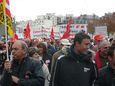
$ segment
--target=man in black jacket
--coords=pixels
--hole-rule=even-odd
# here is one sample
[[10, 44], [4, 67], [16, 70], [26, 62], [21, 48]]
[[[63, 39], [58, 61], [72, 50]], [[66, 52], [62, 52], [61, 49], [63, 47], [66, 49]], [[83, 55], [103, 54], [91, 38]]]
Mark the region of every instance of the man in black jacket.
[[92, 55], [91, 52], [88, 51], [89, 46], [90, 42], [90, 37], [86, 34], [82, 33], [78, 33], [77, 35], [76, 33], [74, 40], [74, 44], [71, 46], [70, 51], [69, 51], [67, 56], [65, 56], [59, 57], [55, 65], [54, 71], [55, 71], [53, 75], [51, 75], [51, 81], [50, 86], [93, 86], [94, 83], [97, 76], [97, 71], [95, 65], [91, 59]]
[[100, 70], [99, 72], [99, 76], [96, 82], [96, 85], [94, 86], [115, 86], [115, 45], [114, 45], [110, 47], [108, 51], [108, 59], [109, 65], [108, 65]]
[[44, 75], [43, 77], [42, 64], [41, 66], [40, 62], [33, 60], [32, 59], [28, 57], [27, 52], [27, 48], [28, 50], [27, 44], [23, 41], [19, 40], [14, 43], [12, 49], [13, 59], [12, 63], [11, 61], [5, 61], [4, 67], [4, 71], [3, 76], [1, 82], [1, 86], [44, 86], [44, 77], [43, 79]]

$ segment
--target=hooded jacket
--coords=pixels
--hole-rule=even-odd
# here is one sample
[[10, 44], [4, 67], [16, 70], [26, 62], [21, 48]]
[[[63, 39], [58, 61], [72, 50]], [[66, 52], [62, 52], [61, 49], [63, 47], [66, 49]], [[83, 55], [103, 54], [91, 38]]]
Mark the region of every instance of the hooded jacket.
[[73, 45], [70, 49], [70, 51], [69, 51], [67, 56], [61, 57], [63, 58], [58, 59], [56, 66], [57, 67], [53, 69], [57, 69], [55, 71], [54, 78], [52, 80], [52, 84], [51, 82], [50, 86], [91, 86], [93, 85], [95, 80], [97, 76], [97, 71], [95, 65], [92, 61], [91, 59], [92, 55], [91, 52], [87, 52], [87, 54], [80, 54], [80, 55], [75, 53], [74, 50]]

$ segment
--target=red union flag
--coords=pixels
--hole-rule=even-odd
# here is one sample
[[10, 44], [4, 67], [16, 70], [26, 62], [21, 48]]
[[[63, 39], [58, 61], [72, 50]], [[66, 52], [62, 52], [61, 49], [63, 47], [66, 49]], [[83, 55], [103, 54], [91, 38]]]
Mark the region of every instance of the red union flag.
[[2, 0], [0, 0], [0, 3], [2, 3]]
[[50, 39], [53, 40], [54, 39], [54, 35], [53, 26], [50, 34]]
[[5, 8], [6, 13], [10, 18], [11, 16], [9, 4], [9, 0], [6, 0], [6, 5], [5, 3], [6, 10]]
[[18, 40], [18, 34], [17, 36], [16, 32], [14, 32], [14, 36], [12, 37], [11, 42], [16, 42], [14, 41]]
[[69, 38], [70, 34], [70, 27], [72, 23], [72, 18], [70, 17], [69, 21], [66, 27], [66, 30], [61, 39], [64, 39]]
[[24, 30], [24, 38], [26, 39], [27, 38], [31, 38], [30, 33], [30, 28], [29, 21], [25, 29]]

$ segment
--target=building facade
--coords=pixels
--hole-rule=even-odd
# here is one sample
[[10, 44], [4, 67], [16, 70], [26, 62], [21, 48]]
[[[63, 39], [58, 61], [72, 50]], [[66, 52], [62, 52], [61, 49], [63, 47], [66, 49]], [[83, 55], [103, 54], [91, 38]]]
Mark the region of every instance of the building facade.
[[70, 17], [72, 18], [72, 23], [70, 27], [70, 38], [73, 38], [76, 33], [82, 30], [86, 32], [87, 32], [87, 27], [88, 21], [93, 17], [86, 15], [80, 15], [79, 17], [75, 17], [71, 14], [69, 14], [65, 16], [57, 16], [53, 13], [54, 14], [48, 13], [46, 15], [42, 15], [37, 17], [35, 20], [23, 21], [18, 22], [17, 25], [18, 33], [22, 34], [24, 29], [24, 27], [25, 29], [28, 22], [30, 23], [31, 32], [31, 36], [32, 40], [34, 38], [50, 38], [50, 33], [53, 27], [53, 29], [55, 37], [55, 39], [60, 39], [65, 31], [66, 31], [66, 27]]

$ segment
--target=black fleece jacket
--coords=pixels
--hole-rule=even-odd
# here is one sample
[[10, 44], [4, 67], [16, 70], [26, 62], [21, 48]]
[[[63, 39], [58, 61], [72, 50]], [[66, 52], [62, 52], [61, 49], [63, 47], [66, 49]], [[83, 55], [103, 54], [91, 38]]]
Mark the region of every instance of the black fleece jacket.
[[96, 68], [94, 63], [93, 63], [91, 59], [92, 55], [90, 52], [87, 52], [87, 54], [80, 54], [80, 55], [75, 53], [74, 50], [73, 45], [70, 49], [70, 50], [67, 56], [62, 57], [62, 58], [57, 61], [55, 74], [52, 76], [54, 77], [51, 84], [49, 85], [52, 86], [92, 86], [96, 78], [97, 74]]

